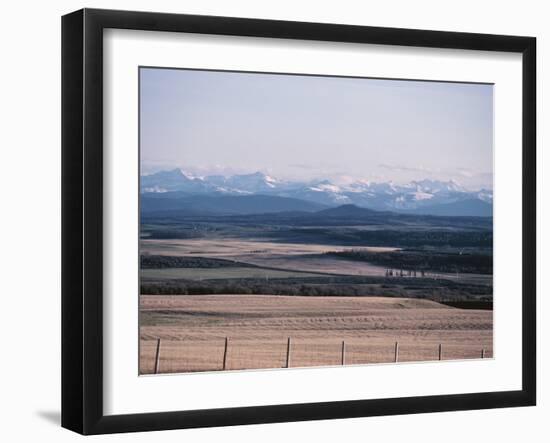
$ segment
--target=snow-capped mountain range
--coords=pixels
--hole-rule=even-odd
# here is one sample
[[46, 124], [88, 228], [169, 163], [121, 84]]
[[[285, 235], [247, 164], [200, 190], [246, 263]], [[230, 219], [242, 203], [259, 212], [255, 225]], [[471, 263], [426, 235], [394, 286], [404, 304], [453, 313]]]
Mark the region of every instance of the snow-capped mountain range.
[[177, 169], [141, 176], [141, 190], [142, 194], [157, 193], [180, 193], [186, 195], [231, 195], [235, 196], [258, 195], [276, 196], [303, 200], [331, 207], [348, 204], [376, 210], [422, 213], [440, 215], [492, 215], [493, 191], [486, 189], [475, 191], [467, 190], [454, 181], [422, 180], [400, 185], [389, 182], [379, 183], [362, 180], [353, 181], [344, 185], [336, 184], [328, 180], [318, 180], [306, 182], [288, 181], [280, 180], [260, 172], [229, 176], [216, 175], [200, 177], [189, 174]]

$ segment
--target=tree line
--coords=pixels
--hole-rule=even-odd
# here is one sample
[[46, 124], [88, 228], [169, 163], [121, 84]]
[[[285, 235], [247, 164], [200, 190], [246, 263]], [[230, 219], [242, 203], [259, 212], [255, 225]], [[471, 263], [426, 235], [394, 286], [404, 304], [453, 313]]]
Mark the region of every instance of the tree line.
[[[489, 274], [493, 274], [493, 259], [492, 255], [484, 254], [473, 254], [469, 253], [463, 254], [438, 253], [430, 251], [403, 251], [381, 252], [371, 252], [363, 249], [359, 250], [335, 251], [330, 251], [325, 254], [358, 261], [362, 261], [385, 267], [391, 271], [391, 275], [386, 276], [416, 276], [413, 274], [424, 277], [426, 271], [432, 271], [450, 273], [466, 273]], [[405, 275], [402, 271], [406, 271]]]

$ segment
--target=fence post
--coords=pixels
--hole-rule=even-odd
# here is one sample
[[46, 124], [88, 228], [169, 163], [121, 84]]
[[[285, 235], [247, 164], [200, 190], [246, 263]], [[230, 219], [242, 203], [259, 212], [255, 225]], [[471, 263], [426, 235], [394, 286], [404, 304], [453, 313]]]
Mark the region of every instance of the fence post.
[[160, 346], [161, 340], [159, 337], [157, 340], [156, 353], [155, 357], [154, 374], [158, 374], [160, 365]]
[[395, 342], [395, 360], [394, 360], [396, 364], [398, 362], [399, 354], [399, 346], [398, 342]]
[[485, 357], [485, 351], [484, 347], [481, 351], [481, 359], [484, 359]]
[[439, 344], [439, 360], [442, 360], [442, 344]]
[[223, 358], [223, 370], [226, 370], [227, 364], [228, 343], [228, 337], [225, 337], [224, 351]]
[[342, 341], [341, 356], [341, 362], [342, 366], [345, 365], [345, 349], [346, 351], [345, 341]]
[[288, 337], [287, 346], [286, 366], [286, 368], [290, 368], [291, 360], [291, 337]]

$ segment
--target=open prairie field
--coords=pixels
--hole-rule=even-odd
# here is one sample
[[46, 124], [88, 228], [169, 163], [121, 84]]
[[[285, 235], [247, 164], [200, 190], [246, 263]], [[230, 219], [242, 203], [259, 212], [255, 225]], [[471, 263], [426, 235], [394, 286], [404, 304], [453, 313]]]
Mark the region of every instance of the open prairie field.
[[227, 336], [226, 370], [286, 367], [288, 338], [291, 337], [290, 367], [342, 365], [342, 342], [345, 342], [345, 364], [363, 364], [393, 362], [395, 358], [395, 342], [399, 343], [399, 362], [438, 360], [439, 343], [442, 345], [442, 359], [479, 359], [484, 348], [486, 358], [493, 355], [492, 311], [453, 308], [428, 300], [381, 297], [318, 297], [255, 295], [140, 295], [140, 369], [142, 374], [151, 374], [154, 369], [157, 339], [161, 339], [159, 373], [168, 373], [222, 370]]
[[[150, 239], [140, 239], [141, 252], [158, 255], [179, 255], [184, 256], [188, 255], [208, 257], [213, 256], [228, 258], [239, 259], [244, 256], [283, 255], [296, 255], [317, 254], [332, 250], [338, 250], [342, 251], [352, 249], [351, 247], [317, 243], [304, 244], [296, 243], [271, 242], [263, 240], [246, 240], [238, 238], [221, 237], [223, 238], [173, 239], [166, 240]], [[401, 249], [394, 247], [362, 247], [361, 249], [373, 252], [386, 252], [395, 251]]]
[[[197, 257], [215, 257], [261, 267], [284, 271], [288, 270], [313, 273], [321, 273], [354, 276], [376, 276], [381, 277], [385, 275], [387, 267], [381, 266], [366, 262], [347, 260], [326, 254], [330, 251], [366, 251], [375, 253], [401, 251], [399, 247], [356, 247], [321, 244], [282, 243], [278, 242], [247, 240], [236, 238], [218, 238], [208, 239], [172, 239], [168, 240], [146, 239], [140, 239], [141, 254]], [[492, 275], [436, 272], [426, 272], [426, 276], [430, 277], [483, 285], [492, 285]], [[179, 277], [177, 272], [173, 272], [169, 277], [178, 278], [189, 278], [183, 271]], [[144, 277], [157, 277], [159, 273], [143, 273]]]

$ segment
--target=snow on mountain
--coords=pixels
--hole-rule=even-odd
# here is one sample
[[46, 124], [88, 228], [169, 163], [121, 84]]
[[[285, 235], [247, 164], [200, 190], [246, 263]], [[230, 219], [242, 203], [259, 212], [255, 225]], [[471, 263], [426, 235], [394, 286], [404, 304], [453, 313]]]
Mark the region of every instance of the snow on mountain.
[[461, 186], [453, 180], [447, 181], [441, 181], [425, 179], [425, 180], [411, 182], [411, 186], [412, 185], [416, 186], [417, 190], [421, 192], [430, 193], [434, 194], [437, 193], [465, 192], [466, 190]]
[[142, 192], [170, 192], [175, 191], [198, 192], [206, 192], [211, 190], [212, 186], [201, 178], [194, 177], [183, 172], [179, 168], [167, 171], [161, 171], [153, 174], [141, 176], [141, 181], [140, 188]]
[[418, 201], [421, 200], [426, 200], [434, 198], [434, 195], [426, 192], [425, 192], [418, 191], [410, 194], [413, 198], [413, 199]]
[[329, 181], [328, 180], [324, 180], [322, 181], [317, 183], [312, 186], [308, 188], [314, 191], [324, 192], [337, 193], [341, 193], [342, 189], [338, 186], [333, 184]]
[[351, 183], [350, 183], [346, 186], [346, 190], [349, 192], [361, 193], [368, 192], [366, 193], [371, 192], [370, 188], [371, 184], [371, 182], [364, 180], [358, 180]]
[[336, 184], [328, 180], [319, 180], [308, 182], [291, 182], [277, 179], [261, 172], [229, 176], [215, 175], [203, 177], [196, 177], [177, 169], [167, 171], [162, 171], [141, 177], [141, 193], [181, 192], [191, 194], [258, 195], [268, 195], [298, 199], [325, 205], [334, 206], [346, 204], [352, 204], [365, 208], [388, 211], [411, 211], [443, 205], [457, 204], [461, 202], [476, 201], [492, 204], [493, 196], [492, 190], [482, 189], [478, 191], [469, 191], [453, 180], [445, 181], [426, 179], [403, 184], [396, 184], [390, 181], [378, 183], [363, 180], [349, 181], [344, 184]]
[[228, 177], [220, 176], [208, 176], [204, 179], [230, 192], [243, 193], [257, 193], [272, 190], [283, 185], [285, 183], [260, 172], [256, 172], [251, 174], [237, 175]]
[[476, 195], [479, 200], [489, 203], [492, 203], [493, 201], [493, 194], [492, 190], [489, 190], [483, 189], [478, 192], [477, 193]]
[[147, 193], [163, 193], [170, 192], [165, 188], [161, 187], [157, 185], [153, 185], [155, 186], [143, 187], [142, 188], [142, 192]]

